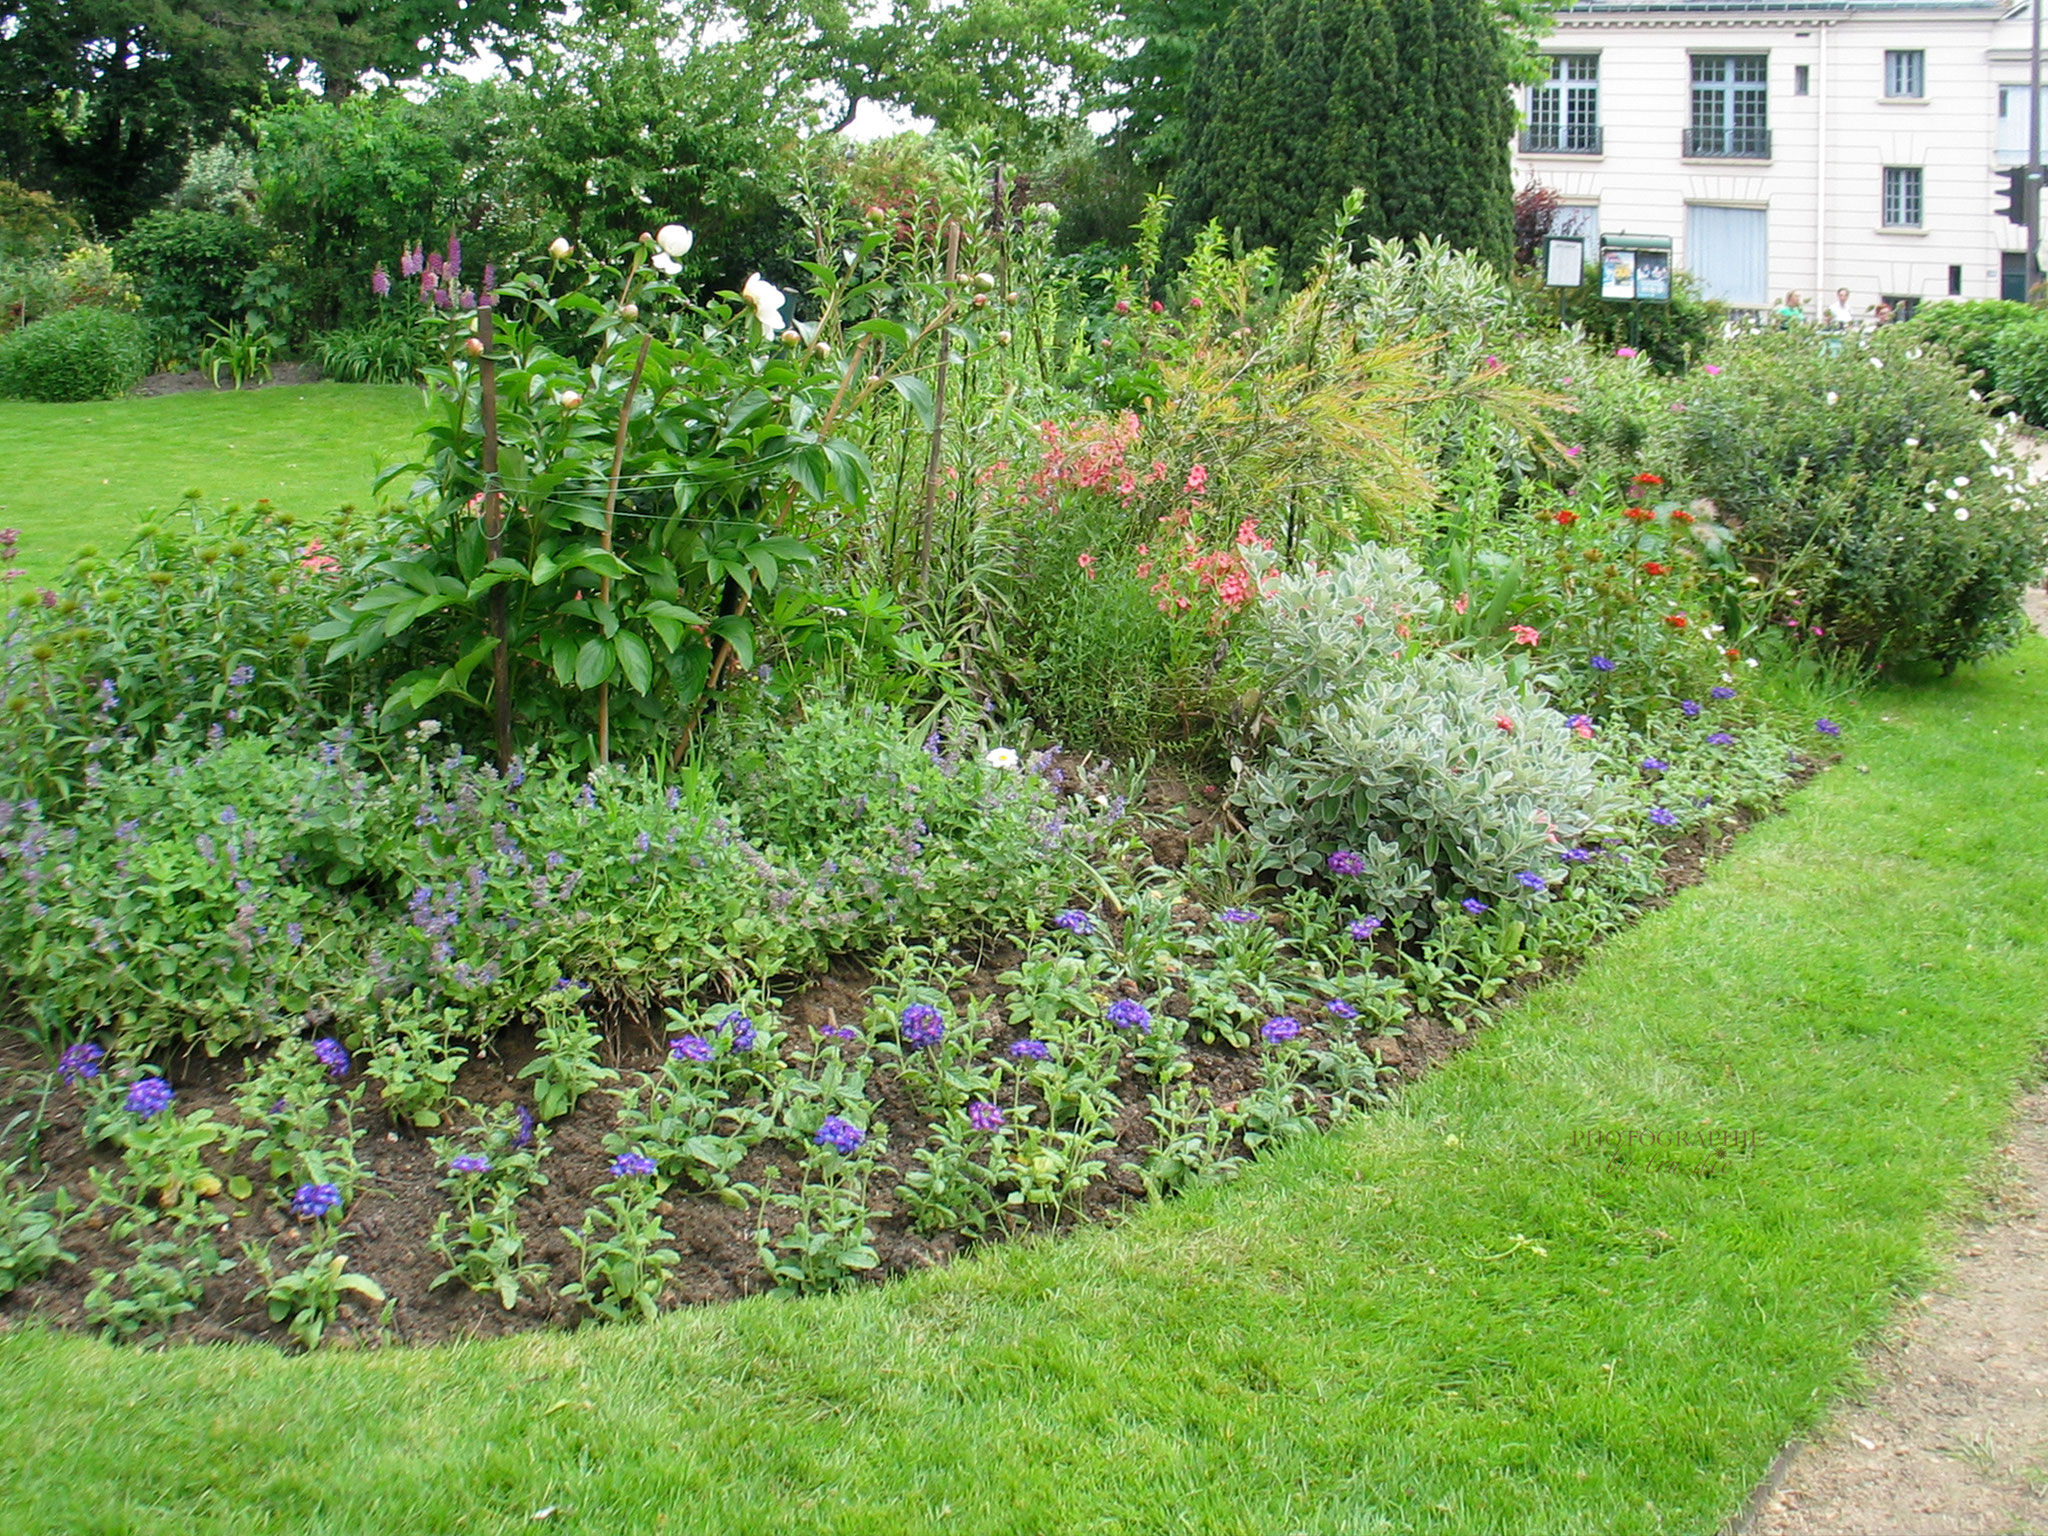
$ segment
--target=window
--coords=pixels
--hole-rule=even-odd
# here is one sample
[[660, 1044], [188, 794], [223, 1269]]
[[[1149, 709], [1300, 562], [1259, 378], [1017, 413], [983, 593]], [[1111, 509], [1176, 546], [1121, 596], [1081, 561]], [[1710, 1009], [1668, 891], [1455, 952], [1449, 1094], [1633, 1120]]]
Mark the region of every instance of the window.
[[1528, 124], [1521, 138], [1524, 152], [1586, 154], [1598, 154], [1602, 148], [1598, 121], [1598, 54], [1556, 54], [1547, 56], [1548, 80], [1529, 89]]
[[1885, 54], [1884, 93], [1887, 98], [1907, 98], [1916, 99], [1924, 97], [1924, 50], [1888, 50]]
[[1948, 295], [1953, 296], [1961, 296], [1963, 289], [1963, 266], [1956, 264], [1951, 264], [1948, 269]]
[[1735, 206], [1692, 204], [1687, 209], [1686, 268], [1697, 281], [1703, 295], [1737, 307], [1756, 308], [1769, 304], [1767, 212], [1763, 209]]
[[1689, 156], [1766, 159], [1771, 157], [1767, 110], [1767, 55], [1694, 55], [1691, 62], [1691, 127], [1685, 135], [1684, 153]]
[[[2030, 117], [2029, 109], [2030, 89], [2025, 85], [1999, 86], [1999, 106], [1995, 154], [1998, 163], [2006, 165], [2024, 163], [2029, 151]], [[2048, 138], [2048, 99], [2043, 100], [2043, 134]]]
[[1794, 95], [1803, 97], [1810, 94], [1810, 65], [1796, 65], [1794, 71]]
[[1885, 227], [1900, 228], [1918, 228], [1922, 226], [1923, 173], [1920, 168], [1886, 167], [1883, 172], [1883, 197], [1882, 222]]

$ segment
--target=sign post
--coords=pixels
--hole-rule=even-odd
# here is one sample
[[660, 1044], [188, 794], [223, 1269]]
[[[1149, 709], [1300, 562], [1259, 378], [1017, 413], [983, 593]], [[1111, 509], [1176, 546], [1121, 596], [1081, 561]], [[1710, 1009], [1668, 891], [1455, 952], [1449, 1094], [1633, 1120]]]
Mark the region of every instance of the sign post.
[[1644, 303], [1670, 304], [1672, 281], [1672, 238], [1618, 233], [1602, 235], [1600, 255], [1601, 297], [1630, 305], [1629, 345], [1638, 346], [1640, 305]]
[[1568, 326], [1568, 292], [1584, 284], [1586, 240], [1578, 237], [1546, 237], [1544, 249], [1544, 286], [1559, 289], [1560, 326]]

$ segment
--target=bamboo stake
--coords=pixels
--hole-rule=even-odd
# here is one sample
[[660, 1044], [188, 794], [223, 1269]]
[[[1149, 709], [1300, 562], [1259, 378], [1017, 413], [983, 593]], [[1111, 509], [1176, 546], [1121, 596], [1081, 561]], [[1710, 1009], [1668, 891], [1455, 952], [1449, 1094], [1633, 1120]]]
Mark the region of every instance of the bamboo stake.
[[[932, 552], [936, 499], [942, 459], [943, 433], [945, 422], [946, 388], [950, 357], [950, 328], [942, 329], [934, 387], [934, 408], [931, 444], [926, 473], [919, 548], [919, 595], [929, 603]], [[961, 230], [957, 221], [949, 220], [946, 226], [946, 254], [943, 269], [943, 279], [947, 292], [947, 305], [951, 305], [957, 274]]]
[[[643, 337], [629, 381], [629, 386], [621, 405], [605, 505], [601, 547], [609, 554], [613, 548], [614, 517], [632, 407], [651, 348], [652, 336]], [[600, 767], [609, 761], [609, 702], [610, 686], [608, 681], [600, 686], [598, 729], [598, 754]], [[600, 601], [609, 604], [612, 588], [612, 577], [607, 573], [601, 577]]]
[[[482, 347], [480, 366], [480, 390], [482, 421], [481, 468], [485, 483], [482, 516], [489, 560], [494, 561], [502, 557], [505, 514], [499, 481], [499, 442], [496, 385], [493, 308], [487, 304], [477, 310], [477, 337]], [[507, 588], [502, 582], [492, 588], [489, 623], [496, 642], [493, 657], [493, 706], [499, 772], [509, 771], [513, 751]]]

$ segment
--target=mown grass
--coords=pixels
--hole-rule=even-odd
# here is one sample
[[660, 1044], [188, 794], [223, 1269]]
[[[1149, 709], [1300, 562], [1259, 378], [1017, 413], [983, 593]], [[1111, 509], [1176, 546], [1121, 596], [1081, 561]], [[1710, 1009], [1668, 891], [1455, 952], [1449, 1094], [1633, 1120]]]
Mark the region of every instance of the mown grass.
[[[1058, 1242], [1012, 1247], [880, 1290], [797, 1304], [768, 1300], [672, 1316], [653, 1326], [364, 1356], [195, 1348], [149, 1357], [28, 1329], [0, 1339], [0, 1531], [31, 1532], [826, 1532], [1707, 1533], [1736, 1508], [1785, 1439], [1815, 1423], [1903, 1292], [1923, 1282], [1969, 1176], [1998, 1136], [2043, 1044], [2048, 991], [2046, 644], [1929, 689], [1872, 695], [1847, 756], [1696, 888], [1607, 946], [1574, 979], [1534, 994], [1387, 1113], [1258, 1165], [1242, 1182]], [[1751, 1152], [1575, 1150], [1574, 1139], [1599, 1132], [1709, 1130], [1755, 1138]]]
[[376, 473], [403, 454], [423, 413], [418, 390], [399, 386], [315, 384], [58, 405], [0, 401], [0, 444], [4, 444], [5, 475], [0, 478], [0, 525], [21, 530], [21, 548], [13, 563], [37, 581], [56, 577], [81, 546], [96, 545], [109, 553], [127, 544], [138, 513], [173, 506], [188, 489], [200, 489], [215, 505], [266, 498], [304, 519], [318, 520], [344, 503], [371, 504]]

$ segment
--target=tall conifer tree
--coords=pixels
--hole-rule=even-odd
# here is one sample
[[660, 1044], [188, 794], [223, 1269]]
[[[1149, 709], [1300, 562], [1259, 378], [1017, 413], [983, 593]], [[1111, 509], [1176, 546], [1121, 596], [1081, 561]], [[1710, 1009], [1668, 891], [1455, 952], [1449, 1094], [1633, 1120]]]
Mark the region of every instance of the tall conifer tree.
[[1328, 221], [1348, 191], [1361, 186], [1368, 197], [1353, 238], [1437, 235], [1505, 267], [1510, 257], [1513, 200], [1508, 157], [1513, 122], [1507, 50], [1488, 0], [1279, 0], [1272, 4], [1244, 4], [1208, 39], [1189, 82], [1183, 160], [1175, 179], [1175, 229], [1182, 244], [1213, 218], [1249, 246], [1272, 245], [1290, 275], [1299, 277], [1328, 233]]

